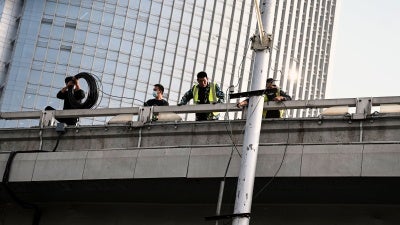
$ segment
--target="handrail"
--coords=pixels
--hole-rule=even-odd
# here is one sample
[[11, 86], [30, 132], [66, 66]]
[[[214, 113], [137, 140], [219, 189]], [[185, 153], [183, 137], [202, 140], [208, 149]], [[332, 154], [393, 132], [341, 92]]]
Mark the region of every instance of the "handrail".
[[[286, 101], [282, 103], [278, 102], [266, 102], [264, 105], [264, 109], [268, 110], [285, 109], [295, 109], [318, 108], [327, 108], [335, 106], [339, 106], [358, 107], [358, 103], [360, 99], [369, 100], [371, 106], [377, 106], [381, 104], [400, 104], [400, 96], [389, 96], [387, 97], [352, 98], [331, 99], [309, 100], [298, 100]], [[113, 116], [123, 114], [141, 115], [145, 107], [127, 107], [123, 108], [112, 108], [90, 109], [58, 110], [54, 110], [54, 118], [83, 117], [96, 117]], [[151, 113], [163, 113], [167, 112], [180, 113], [191, 113], [214, 112], [227, 112], [225, 111], [233, 112], [242, 111], [242, 109], [236, 107], [236, 103], [228, 103], [226, 104], [206, 104], [194, 105], [172, 106], [154, 106], [151, 111]], [[10, 120], [29, 119], [38, 119], [43, 118], [44, 111], [25, 111], [21, 112], [0, 112], [0, 119]], [[365, 107], [364, 105], [360, 104], [360, 107]]]

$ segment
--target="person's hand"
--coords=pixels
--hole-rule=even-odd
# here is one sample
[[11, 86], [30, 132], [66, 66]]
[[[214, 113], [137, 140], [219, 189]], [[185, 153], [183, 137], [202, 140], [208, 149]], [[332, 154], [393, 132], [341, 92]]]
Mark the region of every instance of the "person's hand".
[[247, 102], [245, 101], [244, 101], [237, 103], [236, 107], [237, 106], [239, 108], [241, 108], [247, 105]]
[[80, 90], [79, 79], [77, 79], [74, 77], [73, 76], [73, 81], [75, 86], [75, 90]]
[[285, 97], [281, 96], [278, 96], [274, 98], [274, 101], [281, 102], [281, 101], [285, 101], [286, 100]]
[[74, 85], [74, 81], [70, 80], [72, 81], [70, 81], [67, 83], [67, 87], [73, 87]]

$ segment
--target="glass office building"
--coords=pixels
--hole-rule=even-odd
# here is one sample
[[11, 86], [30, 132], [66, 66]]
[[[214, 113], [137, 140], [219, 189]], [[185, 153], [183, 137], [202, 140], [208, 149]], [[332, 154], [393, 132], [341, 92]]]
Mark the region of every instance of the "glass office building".
[[[195, 75], [201, 71], [206, 71], [211, 79], [219, 84], [224, 91], [231, 85], [235, 85], [235, 91], [246, 91], [250, 87], [253, 53], [249, 48], [250, 37], [256, 32], [256, 22], [253, 1], [235, 0], [231, 1], [181, 0], [36, 0], [2, 0], [0, 4], [0, 64], [0, 110], [4, 112], [42, 110], [48, 105], [61, 109], [63, 102], [55, 97], [57, 93], [64, 85], [64, 78], [82, 72], [88, 72], [96, 75], [102, 83], [102, 97], [97, 108], [111, 108], [141, 106], [145, 100], [150, 99], [154, 84], [161, 83], [165, 88], [165, 97], [171, 105], [176, 104], [182, 96], [196, 81]], [[336, 0], [289, 0], [277, 1], [275, 11], [272, 55], [268, 66], [269, 76], [281, 80], [277, 83], [296, 99], [315, 99], [324, 98], [335, 14]], [[83, 122], [90, 124], [105, 123], [102, 119], [98, 121], [87, 119]], [[0, 121], [0, 126], [7, 126], [5, 121]], [[25, 126], [26, 121], [20, 121], [20, 126]], [[10, 124], [16, 121], [7, 121]]]

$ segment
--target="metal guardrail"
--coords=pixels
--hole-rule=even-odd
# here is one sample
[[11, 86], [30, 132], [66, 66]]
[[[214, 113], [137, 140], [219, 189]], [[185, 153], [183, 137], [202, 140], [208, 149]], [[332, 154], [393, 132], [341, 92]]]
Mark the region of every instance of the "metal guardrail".
[[[116, 108], [87, 109], [65, 110], [43, 111], [8, 112], [0, 112], [0, 119], [9, 120], [34, 119], [40, 119], [41, 123], [48, 124], [52, 118], [85, 117], [97, 117], [114, 116], [124, 114], [138, 115], [138, 121], [144, 123], [148, 122], [154, 113], [191, 113], [214, 112], [233, 112], [242, 111], [243, 109], [237, 108], [236, 103], [228, 103], [226, 104], [211, 104], [195, 105], [173, 106], [136, 107]], [[264, 110], [289, 109], [325, 108], [337, 106], [341, 106], [356, 107], [356, 112], [352, 116], [353, 119], [364, 119], [371, 114], [371, 107], [383, 104], [400, 104], [400, 96], [391, 96], [389, 97], [376, 97], [354, 98], [329, 99], [315, 100], [296, 100], [281, 102], [268, 102], [264, 103]]]

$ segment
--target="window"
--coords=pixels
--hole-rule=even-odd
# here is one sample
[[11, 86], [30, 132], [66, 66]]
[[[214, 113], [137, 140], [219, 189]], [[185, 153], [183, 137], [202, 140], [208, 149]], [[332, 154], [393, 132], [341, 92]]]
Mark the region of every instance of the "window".
[[112, 38], [110, 39], [109, 48], [110, 50], [119, 51], [121, 42], [121, 39], [116, 38]]
[[36, 49], [35, 56], [34, 55], [35, 60], [37, 60], [44, 61], [46, 53], [46, 48], [41, 47], [37, 47]]
[[122, 40], [121, 45], [121, 52], [128, 54], [131, 52], [132, 42], [130, 41]]
[[115, 73], [116, 65], [116, 61], [107, 60], [105, 66], [104, 72], [111, 74], [114, 74]]
[[50, 49], [52, 48], [48, 49], [47, 54], [46, 61], [52, 63], [56, 63], [57, 58], [58, 50], [54, 49]]
[[114, 27], [117, 28], [118, 28], [122, 29], [124, 26], [125, 18], [123, 16], [115, 15], [114, 18]]
[[70, 51], [65, 50], [61, 50], [59, 56], [58, 63], [63, 65], [67, 65], [68, 63], [70, 52]]
[[47, 37], [47, 39], [50, 35], [51, 29], [51, 25], [47, 23], [42, 23], [40, 29], [40, 33], [39, 33], [41, 37]]
[[47, 1], [46, 3], [45, 10], [45, 14], [52, 15], [54, 15], [56, 7], [56, 3], [55, 2]]
[[72, 42], [74, 37], [75, 31], [75, 29], [70, 27], [66, 27], [64, 30], [63, 39], [63, 41], [68, 42]]
[[63, 32], [63, 28], [59, 26], [53, 26], [52, 32], [51, 34], [51, 38], [54, 39], [60, 40], [62, 36]]
[[105, 63], [105, 59], [104, 58], [100, 58], [96, 57], [95, 59], [94, 57], [93, 66], [93, 70], [101, 72], [103, 72]]
[[128, 66], [127, 64], [119, 63], [117, 65], [116, 74], [117, 76], [126, 77], [127, 70]]

